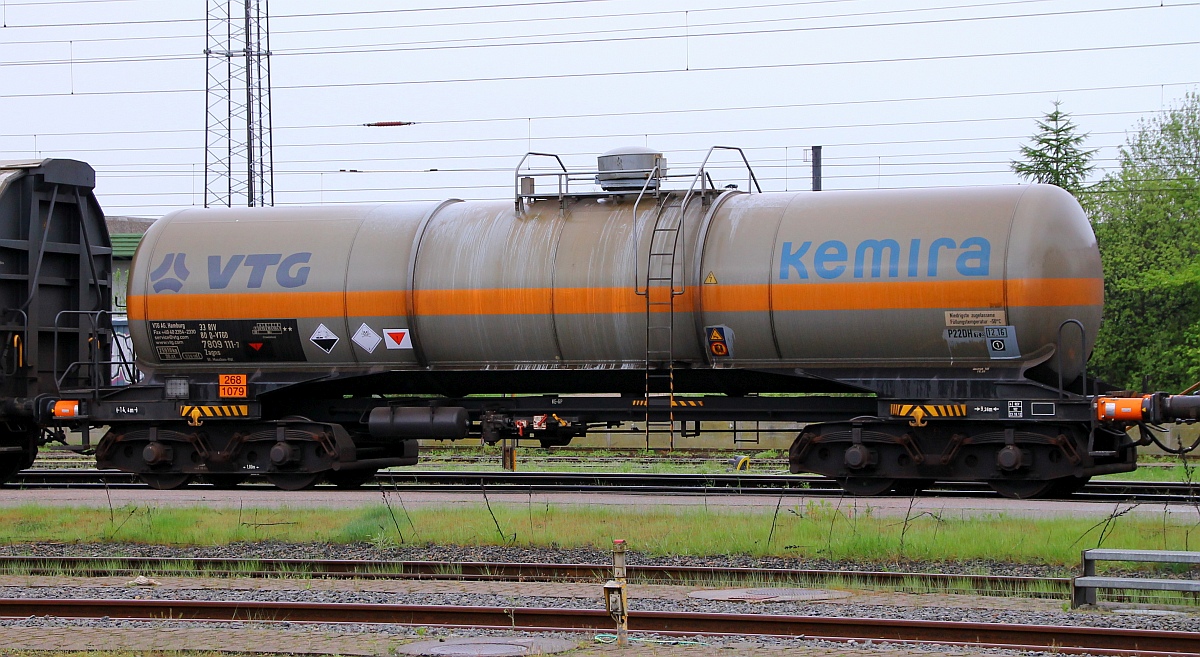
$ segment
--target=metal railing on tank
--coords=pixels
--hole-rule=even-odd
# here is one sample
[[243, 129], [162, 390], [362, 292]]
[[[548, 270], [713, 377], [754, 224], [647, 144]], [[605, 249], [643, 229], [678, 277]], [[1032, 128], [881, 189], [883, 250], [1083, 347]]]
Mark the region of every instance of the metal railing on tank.
[[[577, 172], [573, 174], [568, 171], [558, 154], [538, 152], [528, 152], [521, 159], [514, 171], [515, 211], [519, 214], [524, 213], [525, 199], [540, 196], [547, 196], [535, 194], [536, 184], [536, 179], [550, 177], [555, 178], [557, 196], [561, 202], [570, 192], [570, 183], [572, 179], [580, 181], [584, 180], [583, 173]], [[522, 175], [521, 169], [531, 157], [546, 157], [555, 159], [561, 171], [557, 171], [537, 173], [530, 171]]]
[[1064, 387], [1062, 354], [1063, 350], [1063, 330], [1069, 325], [1078, 326], [1081, 342], [1080, 347], [1080, 362], [1081, 394], [1087, 396], [1087, 382], [1086, 367], [1087, 363], [1086, 352], [1086, 330], [1082, 322], [1076, 319], [1067, 319], [1058, 326], [1055, 352], [1058, 381], [1058, 387], [1060, 398], [1067, 398], [1069, 393]]

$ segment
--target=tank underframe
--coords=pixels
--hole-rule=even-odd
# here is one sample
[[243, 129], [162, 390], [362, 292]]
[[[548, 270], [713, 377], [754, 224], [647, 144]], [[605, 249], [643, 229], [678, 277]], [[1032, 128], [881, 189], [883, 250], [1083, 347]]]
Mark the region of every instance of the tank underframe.
[[[879, 380], [890, 390], [988, 392], [976, 397], [883, 397], [870, 392], [863, 377], [851, 384], [814, 373], [696, 370], [690, 380], [693, 385], [726, 390], [720, 394], [685, 394], [647, 399], [637, 388], [643, 371], [571, 372], [572, 383], [564, 388], [589, 391], [581, 394], [536, 394], [546, 383], [547, 372], [398, 372], [304, 380], [303, 372], [272, 379], [264, 373], [250, 384], [250, 399], [220, 399], [217, 386], [200, 377], [189, 381], [187, 399], [166, 400], [162, 380], [114, 392], [87, 408], [87, 423], [111, 427], [98, 446], [98, 464], [140, 474], [150, 484], [170, 488], [198, 475], [213, 481], [234, 482], [251, 474], [262, 474], [283, 488], [304, 487], [324, 477], [349, 485], [366, 480], [378, 468], [416, 464], [416, 437], [479, 438], [491, 443], [507, 439], [549, 446], [564, 445], [591, 430], [673, 423], [674, 434], [683, 440], [699, 434], [702, 422], [762, 421], [794, 423], [798, 436], [790, 452], [790, 471], [824, 474], [841, 482], [848, 492], [858, 494], [915, 491], [934, 481], [988, 481], [997, 491], [1015, 498], [1066, 494], [1094, 475], [1135, 469], [1135, 449], [1126, 434], [1093, 423], [1090, 398], [996, 372], [991, 379], [957, 373], [921, 371]], [[468, 421], [459, 433], [398, 437], [383, 434], [367, 422], [373, 408], [387, 407], [464, 409]], [[477, 396], [447, 396], [436, 392], [466, 387]], [[421, 395], [401, 392], [385, 395], [379, 391], [408, 391], [424, 386], [436, 393]], [[517, 391], [514, 396], [489, 393], [501, 387]], [[603, 388], [622, 391], [597, 394]]]

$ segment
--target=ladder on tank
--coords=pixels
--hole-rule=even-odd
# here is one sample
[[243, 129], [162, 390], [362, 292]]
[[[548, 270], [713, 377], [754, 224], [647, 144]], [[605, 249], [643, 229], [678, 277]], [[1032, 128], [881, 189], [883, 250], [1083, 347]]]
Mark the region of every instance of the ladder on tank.
[[[645, 297], [646, 352], [645, 357], [645, 432], [646, 448], [650, 450], [650, 435], [657, 430], [669, 433], [669, 448], [674, 449], [675, 425], [674, 336], [674, 299], [684, 293], [682, 277], [676, 274], [680, 239], [683, 230], [686, 204], [690, 198], [686, 195], [680, 200], [679, 194], [667, 193], [657, 206], [647, 255], [645, 285], [637, 292]], [[651, 421], [652, 413], [658, 410], [666, 410], [668, 417], [666, 421]]]
[[[663, 192], [656, 187], [653, 192], [660, 200], [656, 207], [654, 222], [650, 231], [644, 279], [638, 271], [635, 276], [635, 293], [645, 297], [646, 352], [645, 357], [644, 420], [646, 448], [650, 449], [650, 435], [657, 429], [669, 435], [669, 449], [674, 449], [676, 400], [675, 395], [674, 323], [675, 299], [686, 292], [684, 258], [680, 256], [680, 246], [684, 236], [686, 212], [691, 201], [698, 195], [707, 206], [710, 192], [716, 191], [716, 187], [705, 168], [715, 150], [737, 151], [748, 173], [748, 191], [762, 191], [743, 151], [739, 147], [713, 146], [709, 150], [682, 197], [676, 192]], [[656, 165], [634, 203], [633, 218], [636, 226], [639, 206], [653, 181], [660, 179], [661, 171]], [[666, 410], [667, 420], [652, 421], [652, 413]], [[634, 229], [635, 245], [641, 231]]]

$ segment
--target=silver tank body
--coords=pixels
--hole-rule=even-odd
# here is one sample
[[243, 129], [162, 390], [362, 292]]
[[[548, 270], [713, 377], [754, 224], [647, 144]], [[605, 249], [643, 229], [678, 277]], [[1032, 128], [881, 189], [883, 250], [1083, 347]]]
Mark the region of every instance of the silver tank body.
[[[646, 300], [634, 291], [643, 285], [656, 208], [643, 201], [635, 218], [632, 201], [584, 195], [561, 206], [557, 200], [535, 202], [518, 215], [510, 202], [461, 202], [331, 207], [184, 210], [164, 216], [146, 234], [133, 263], [128, 300], [131, 331], [143, 367], [168, 372], [262, 369], [384, 371], [414, 368], [453, 369], [642, 368], [646, 357]], [[1068, 380], [1077, 374], [1081, 353], [1090, 353], [1102, 311], [1102, 271], [1095, 239], [1082, 210], [1070, 195], [1054, 186], [1025, 186], [848, 192], [724, 194], [705, 203], [694, 197], [684, 213], [675, 274], [680, 294], [674, 298], [674, 358], [697, 367], [797, 368], [953, 368], [1028, 367], [1051, 358], [1060, 324], [1074, 318], [1086, 328], [1087, 344], [1068, 331], [1063, 359]], [[725, 359], [710, 356], [706, 327], [725, 327], [731, 350]], [[1013, 335], [1005, 353], [989, 349], [991, 330], [1005, 327]], [[655, 306], [652, 323], [666, 322], [665, 307]], [[650, 287], [655, 300], [666, 299], [664, 285]]]

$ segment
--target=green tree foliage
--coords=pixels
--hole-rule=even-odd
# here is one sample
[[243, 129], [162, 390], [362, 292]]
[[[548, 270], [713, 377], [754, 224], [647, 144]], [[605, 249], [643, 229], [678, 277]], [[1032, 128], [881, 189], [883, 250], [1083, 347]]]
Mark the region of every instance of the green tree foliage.
[[1080, 194], [1092, 220], [1101, 251], [1105, 274], [1105, 317], [1091, 361], [1096, 374], [1113, 384], [1139, 390], [1145, 376], [1151, 389], [1178, 390], [1200, 379], [1200, 95], [1192, 93], [1177, 107], [1140, 123], [1120, 151], [1119, 166], [1099, 183]]
[[1038, 132], [1032, 138], [1032, 145], [1022, 145], [1019, 150], [1024, 161], [1012, 161], [1011, 169], [1023, 179], [1038, 183], [1054, 184], [1076, 194], [1084, 180], [1093, 169], [1091, 161], [1096, 149], [1086, 150], [1081, 147], [1087, 135], [1076, 134], [1077, 128], [1070, 119], [1069, 115], [1060, 110], [1060, 101], [1054, 101], [1054, 109], [1037, 122]]

